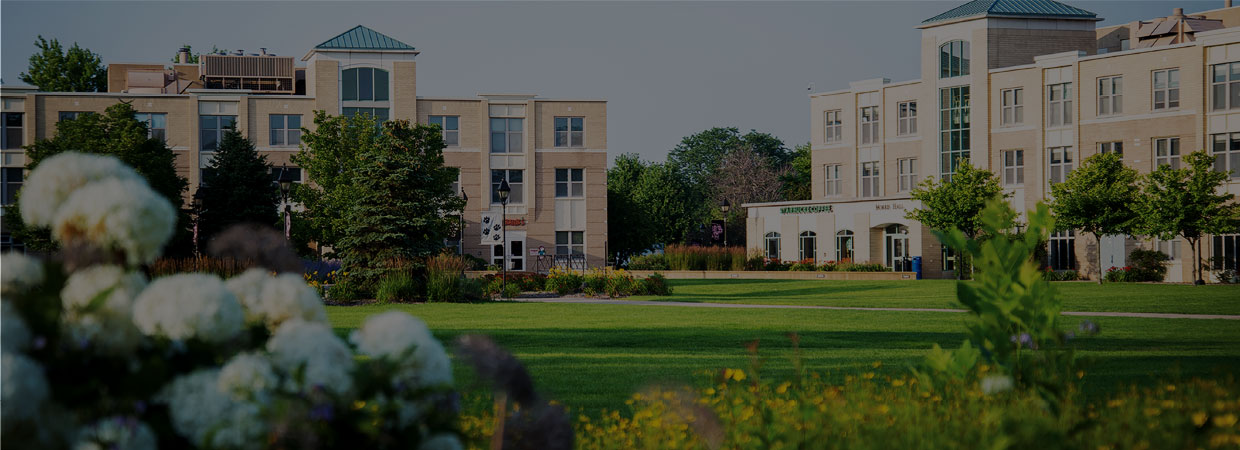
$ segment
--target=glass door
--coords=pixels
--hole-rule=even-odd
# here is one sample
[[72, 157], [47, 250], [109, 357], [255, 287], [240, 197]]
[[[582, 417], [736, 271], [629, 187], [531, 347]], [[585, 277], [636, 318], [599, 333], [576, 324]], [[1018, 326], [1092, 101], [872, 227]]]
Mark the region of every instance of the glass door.
[[895, 271], [907, 271], [911, 270], [911, 260], [909, 256], [909, 244], [908, 231], [907, 227], [900, 225], [890, 225], [885, 230], [885, 264]]

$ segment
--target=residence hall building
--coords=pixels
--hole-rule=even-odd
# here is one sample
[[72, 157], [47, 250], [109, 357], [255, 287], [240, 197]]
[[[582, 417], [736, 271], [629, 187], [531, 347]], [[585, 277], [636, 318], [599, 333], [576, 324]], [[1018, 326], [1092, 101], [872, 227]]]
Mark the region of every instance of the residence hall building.
[[183, 49], [176, 64], [109, 64], [107, 93], [54, 93], [23, 89], [3, 88], [3, 200], [10, 204], [21, 184], [26, 163], [22, 147], [55, 135], [57, 122], [88, 113], [98, 113], [118, 102], [131, 102], [153, 136], [163, 137], [176, 154], [178, 171], [191, 185], [186, 204], [197, 187], [225, 128], [234, 126], [251, 140], [277, 169], [287, 165], [287, 175], [299, 183], [309, 181], [289, 159], [300, 150], [302, 128], [312, 130], [315, 110], [341, 115], [368, 113], [376, 117], [439, 124], [443, 129], [446, 165], [460, 169], [453, 190], [467, 197], [463, 251], [498, 264], [503, 254], [502, 240], [489, 230], [484, 236], [479, 223], [498, 224], [502, 207], [495, 190], [507, 178], [512, 190], [507, 208], [507, 237], [511, 270], [547, 269], [557, 254], [562, 263], [602, 265], [607, 239], [605, 178], [607, 138], [606, 102], [601, 100], [549, 100], [530, 95], [480, 95], [468, 98], [424, 96], [416, 77], [417, 49], [360, 25], [311, 48], [302, 58], [262, 53], [203, 54], [197, 64], [189, 64], [189, 52]]
[[[907, 259], [920, 256], [925, 277], [953, 277], [956, 259], [925, 227], [904, 217], [916, 205], [909, 192], [926, 177], [950, 178], [960, 157], [997, 175], [1017, 210], [1024, 211], [1049, 198], [1051, 185], [1062, 181], [1085, 158], [1100, 152], [1120, 153], [1125, 164], [1144, 174], [1163, 164], [1180, 167], [1182, 156], [1202, 148], [1215, 155], [1215, 170], [1231, 174], [1226, 190], [1240, 195], [1240, 8], [1229, 7], [1187, 15], [1177, 8], [1167, 17], [1100, 28], [1096, 14], [1051, 0], [975, 0], [921, 22], [920, 80], [896, 82], [881, 78], [850, 82], [847, 89], [811, 94], [812, 200], [748, 204], [748, 247], [781, 260], [847, 260], [882, 263], [897, 270], [910, 268]], [[1125, 266], [1126, 255], [1135, 248], [1158, 248], [1172, 257], [1167, 281], [1191, 281], [1190, 246], [1182, 239], [1166, 241], [1109, 236], [1101, 244], [1104, 268]], [[1099, 249], [1092, 236], [1066, 231], [1050, 236], [1047, 264], [1054, 269], [1093, 274]], [[1227, 267], [1234, 267], [1240, 243], [1240, 229], [1233, 233], [1203, 238], [1202, 258], [1223, 257]]]

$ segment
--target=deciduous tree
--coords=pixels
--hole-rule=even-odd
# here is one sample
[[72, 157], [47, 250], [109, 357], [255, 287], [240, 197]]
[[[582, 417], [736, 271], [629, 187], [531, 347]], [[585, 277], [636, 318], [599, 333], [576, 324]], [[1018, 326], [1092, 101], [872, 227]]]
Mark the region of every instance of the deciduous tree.
[[793, 151], [789, 169], [779, 177], [783, 183], [782, 196], [784, 200], [808, 200], [812, 198], [812, 154], [810, 142], [796, 147]]
[[1204, 151], [1197, 151], [1183, 157], [1185, 168], [1173, 170], [1170, 166], [1162, 165], [1142, 179], [1136, 209], [1142, 219], [1138, 228], [1144, 234], [1170, 240], [1179, 235], [1189, 242], [1193, 259], [1193, 278], [1198, 283], [1204, 283], [1200, 255], [1201, 240], [1205, 235], [1231, 232], [1240, 227], [1240, 204], [1234, 203], [1235, 196], [1220, 189], [1228, 178], [1228, 173], [1211, 170], [1215, 159]]
[[1136, 226], [1137, 215], [1133, 207], [1139, 192], [1136, 183], [1138, 176], [1136, 171], [1125, 166], [1119, 156], [1113, 153], [1100, 153], [1087, 158], [1080, 167], [1072, 171], [1064, 181], [1050, 186], [1053, 198], [1050, 205], [1060, 229], [1078, 230], [1093, 235], [1097, 248], [1097, 282], [1101, 285], [1103, 277], [1101, 239], [1102, 235], [1131, 234]]
[[99, 56], [88, 49], [79, 47], [76, 42], [66, 52], [57, 39], [47, 40], [40, 35], [34, 45], [40, 50], [29, 58], [28, 71], [20, 74], [19, 79], [36, 87], [41, 91], [50, 92], [102, 92], [107, 90], [107, 73]]
[[[930, 229], [943, 231], [957, 229], [970, 239], [976, 238], [981, 226], [981, 213], [990, 199], [1004, 195], [998, 179], [991, 172], [975, 167], [966, 159], [961, 159], [956, 173], [946, 182], [940, 183], [933, 177], [928, 177], [911, 192], [911, 197], [921, 203], [920, 207], [908, 211], [904, 217], [919, 222]], [[957, 270], [957, 278], [961, 278], [962, 270]]]

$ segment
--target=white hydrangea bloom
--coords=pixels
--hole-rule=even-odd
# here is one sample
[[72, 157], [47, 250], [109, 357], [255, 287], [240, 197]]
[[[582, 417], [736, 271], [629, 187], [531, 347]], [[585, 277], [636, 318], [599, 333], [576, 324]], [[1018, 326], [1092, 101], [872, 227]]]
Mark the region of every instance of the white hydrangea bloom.
[[261, 397], [265, 393], [276, 388], [278, 380], [270, 361], [265, 356], [254, 353], [243, 353], [235, 356], [225, 364], [221, 370], [218, 382], [219, 389], [237, 400], [244, 400]]
[[[65, 324], [64, 330], [73, 342], [89, 342], [99, 349], [114, 352], [124, 352], [133, 348], [138, 342], [141, 335], [131, 319], [133, 300], [146, 286], [145, 276], [139, 272], [127, 272], [118, 266], [105, 265], [91, 267], [75, 272], [70, 276], [61, 292], [61, 300], [65, 312], [63, 317]], [[90, 308], [91, 302], [107, 291], [106, 297], [94, 309]]]
[[9, 352], [4, 352], [0, 359], [0, 422], [4, 423], [6, 427], [15, 422], [33, 418], [39, 411], [49, 394], [49, 387], [42, 368], [34, 361], [23, 355]]
[[51, 157], [41, 162], [29, 175], [22, 187], [20, 202], [20, 212], [24, 222], [32, 225], [43, 226], [51, 226], [58, 210], [75, 191], [90, 183], [112, 178], [117, 179], [142, 180], [141, 176], [132, 169], [114, 157], [70, 152], [66, 152]]
[[230, 291], [238, 297], [246, 311], [247, 320], [257, 322], [261, 321], [270, 329], [274, 330], [281, 324], [289, 320], [298, 319], [310, 322], [326, 323], [326, 312], [321, 300], [315, 290], [306, 284], [303, 278], [295, 274], [284, 273], [273, 277], [265, 269], [253, 268], [230, 280], [226, 283]]
[[168, 201], [150, 188], [143, 179], [124, 179], [110, 178], [91, 183], [72, 193], [56, 213], [52, 226], [54, 236], [63, 243], [85, 240], [101, 249], [119, 251], [125, 255], [127, 264], [134, 265], [152, 262], [159, 256], [164, 245], [172, 237], [177, 219], [175, 210]]
[[4, 352], [11, 352], [24, 349], [29, 342], [30, 338], [30, 331], [23, 319], [13, 306], [6, 299], [0, 302], [0, 345]]
[[272, 357], [272, 361], [277, 368], [287, 374], [293, 374], [302, 369], [304, 385], [299, 386], [291, 385], [290, 389], [304, 391], [317, 387], [336, 394], [347, 394], [352, 388], [351, 372], [354, 365], [352, 352], [325, 324], [293, 320], [280, 325], [266, 346]]
[[454, 435], [446, 433], [441, 433], [432, 436], [419, 445], [418, 450], [461, 450], [463, 447], [458, 438]]
[[408, 369], [401, 377], [405, 381], [424, 387], [452, 385], [452, 377], [450, 361], [441, 343], [435, 339], [424, 322], [404, 312], [398, 311], [391, 311], [367, 318], [362, 327], [351, 335], [351, 340], [357, 347], [359, 352], [375, 358], [385, 358], [399, 362]]
[[261, 412], [258, 406], [251, 403], [236, 403], [221, 419], [213, 433], [202, 446], [206, 448], [218, 449], [257, 450], [263, 448], [264, 441], [263, 437], [267, 432], [266, 420], [261, 417]]
[[995, 394], [1007, 391], [1013, 389], [1013, 381], [1012, 377], [1003, 375], [989, 375], [981, 380], [980, 387], [985, 394]]
[[212, 342], [221, 342], [232, 338], [243, 330], [243, 313], [240, 305], [233, 294], [227, 290], [221, 280], [213, 275], [195, 273], [174, 275], [155, 280], [137, 297], [133, 307], [133, 321], [142, 332], [148, 335], [165, 336], [172, 339], [196, 338]]
[[[219, 380], [221, 373], [219, 369], [203, 369], [177, 378], [161, 390], [158, 400], [168, 405], [174, 430], [199, 446], [211, 448], [254, 448], [261, 444], [261, 438], [265, 433], [263, 421], [259, 417], [259, 411], [256, 405], [235, 401], [219, 388]], [[206, 442], [210, 434], [210, 443]]]
[[12, 295], [23, 292], [43, 282], [44, 272], [41, 262], [34, 258], [19, 253], [7, 252], [0, 255], [0, 294], [7, 295]]
[[73, 450], [157, 450], [157, 441], [154, 433], [150, 427], [134, 418], [117, 416], [103, 419], [78, 431], [76, 437], [76, 443], [72, 446]]

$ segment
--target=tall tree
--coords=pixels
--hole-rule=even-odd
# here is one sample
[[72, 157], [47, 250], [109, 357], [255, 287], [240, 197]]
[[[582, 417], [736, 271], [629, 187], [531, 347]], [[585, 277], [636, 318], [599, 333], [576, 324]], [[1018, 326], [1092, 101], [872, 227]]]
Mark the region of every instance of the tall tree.
[[636, 202], [650, 219], [650, 238], [657, 243], [669, 243], [684, 242], [687, 236], [706, 222], [713, 206], [704, 201], [707, 197], [704, 193], [696, 191], [696, 187], [687, 183], [687, 176], [671, 163], [656, 164], [648, 165], [641, 175], [634, 196]]
[[[177, 233], [165, 255], [186, 254], [190, 249], [188, 212], [180, 208], [189, 183], [176, 172], [175, 155], [162, 139], [149, 137], [146, 124], [134, 118], [135, 111], [129, 103], [121, 102], [107, 108], [103, 114], [83, 114], [75, 119], [65, 120], [56, 124], [57, 130], [55, 138], [38, 140], [26, 149], [27, 169], [32, 170], [47, 158], [65, 151], [73, 151], [115, 156], [144, 176], [152, 188], [179, 209]], [[23, 226], [19, 214], [14, 211], [5, 212], [6, 225], [14, 228], [14, 235], [36, 251], [49, 251], [55, 248], [54, 242], [46, 239], [46, 229], [28, 228]]]
[[[1004, 194], [998, 179], [991, 172], [975, 167], [966, 159], [961, 159], [956, 173], [946, 182], [940, 183], [933, 177], [928, 177], [911, 192], [911, 197], [920, 202], [921, 206], [907, 212], [905, 217], [917, 221], [933, 230], [945, 231], [955, 229], [959, 230], [970, 239], [976, 238], [981, 226], [982, 219], [981, 214], [988, 200]], [[961, 278], [962, 270], [956, 270], [957, 278]]]
[[774, 167], [779, 168], [791, 161], [791, 156], [783, 142], [771, 135], [752, 130], [743, 136], [736, 127], [716, 127], [686, 137], [669, 153], [668, 163], [674, 166], [694, 183], [706, 183], [711, 174], [717, 169], [726, 155], [735, 149], [748, 148], [759, 155]]
[[346, 213], [360, 195], [355, 184], [354, 174], [364, 162], [363, 155], [378, 145], [377, 121], [367, 114], [350, 117], [328, 115], [322, 111], [315, 111], [316, 129], [302, 134], [302, 150], [291, 157], [292, 161], [304, 170], [308, 179], [313, 180], [314, 186], [298, 186], [293, 192], [294, 198], [306, 207], [306, 216], [325, 246], [336, 247], [347, 224]]
[[726, 224], [727, 243], [743, 242], [746, 229], [744, 218], [746, 211], [740, 206], [747, 203], [779, 201], [783, 184], [780, 180], [780, 173], [759, 155], [743, 147], [734, 150], [725, 156], [712, 178], [713, 194], [712, 204], [717, 205], [726, 200], [731, 206], [730, 211], [721, 215]]
[[202, 185], [199, 190], [202, 206], [199, 222], [200, 241], [205, 241], [232, 225], [246, 223], [273, 225], [277, 222], [277, 209], [279, 201], [279, 192], [270, 175], [271, 167], [265, 156], [257, 153], [254, 143], [233, 129], [225, 131], [217, 151], [204, 172]]
[[1142, 219], [1139, 228], [1143, 233], [1165, 239], [1181, 236], [1189, 242], [1193, 258], [1193, 276], [1196, 283], [1204, 284], [1200, 254], [1201, 239], [1206, 235], [1231, 232], [1240, 227], [1240, 204], [1233, 202], [1235, 196], [1221, 189], [1228, 178], [1228, 173], [1211, 170], [1215, 159], [1204, 151], [1196, 151], [1184, 157], [1185, 169], [1174, 169], [1166, 165], [1162, 165], [1142, 179], [1136, 210]]
[[41, 91], [50, 92], [103, 92], [107, 90], [107, 74], [99, 55], [81, 47], [75, 42], [66, 52], [57, 39], [47, 40], [40, 35], [34, 45], [40, 50], [30, 57], [28, 71], [20, 74], [19, 79], [36, 87]]
[[792, 158], [788, 170], [781, 175], [779, 179], [783, 182], [782, 195], [784, 200], [808, 200], [812, 198], [812, 155], [811, 146], [809, 142], [796, 146], [792, 154]]
[[651, 220], [645, 208], [637, 202], [637, 191], [647, 166], [636, 154], [628, 153], [617, 157], [612, 168], [607, 171], [609, 247], [618, 261], [624, 261], [629, 257], [647, 250], [656, 243], [651, 232]]
[[1133, 208], [1139, 192], [1136, 183], [1138, 176], [1136, 171], [1125, 166], [1119, 156], [1114, 153], [1100, 153], [1087, 158], [1080, 167], [1072, 171], [1064, 181], [1051, 186], [1052, 200], [1050, 206], [1056, 217], [1056, 225], [1063, 230], [1078, 230], [1093, 235], [1097, 248], [1097, 283], [1101, 284], [1103, 276], [1101, 242], [1102, 235], [1131, 234], [1137, 225], [1137, 214]]

